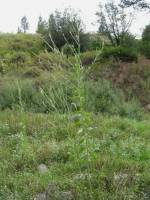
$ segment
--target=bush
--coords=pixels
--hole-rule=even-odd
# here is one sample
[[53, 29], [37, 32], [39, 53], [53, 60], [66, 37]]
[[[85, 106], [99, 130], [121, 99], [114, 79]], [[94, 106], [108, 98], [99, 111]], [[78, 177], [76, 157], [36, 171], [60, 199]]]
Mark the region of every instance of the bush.
[[142, 40], [140, 48], [141, 52], [146, 58], [150, 59], [150, 24], [146, 26], [142, 34]]
[[90, 111], [99, 112], [105, 112], [113, 114], [118, 113], [118, 107], [117, 105], [119, 100], [120, 102], [120, 97], [112, 87], [109, 81], [99, 79], [97, 82], [93, 81], [90, 81], [86, 82], [85, 86], [86, 90], [86, 109]]
[[129, 48], [133, 48], [137, 49], [138, 43], [138, 41], [135, 37], [135, 36], [130, 33], [125, 33], [127, 34], [123, 35], [123, 39], [122, 44], [123, 47], [127, 48], [131, 49]]
[[142, 34], [142, 40], [148, 42], [150, 42], [150, 24], [146, 26]]
[[150, 42], [142, 42], [140, 48], [141, 53], [147, 58], [150, 59]]
[[119, 60], [123, 62], [137, 62], [138, 58], [137, 52], [135, 50], [123, 47], [119, 46], [121, 47], [111, 47], [104, 49], [101, 56], [102, 56], [102, 59], [108, 59], [112, 58], [116, 60], [117, 61]]
[[90, 81], [86, 82], [85, 86], [86, 90], [86, 103], [85, 108], [87, 111], [91, 111], [97, 113], [99, 112], [106, 113], [113, 115], [119, 115], [125, 117], [141, 119], [139, 118], [142, 116], [142, 112], [140, 107], [138, 103], [134, 100], [134, 101], [125, 102], [125, 98], [122, 92], [121, 91], [114, 88], [112, 86], [109, 81], [108, 81], [104, 79], [100, 79], [96, 82], [94, 81]]
[[140, 120], [141, 119], [143, 114], [142, 109], [139, 104], [136, 100], [137, 99], [134, 99], [129, 102], [121, 102], [123, 103], [119, 105], [119, 115], [121, 116], [125, 116], [129, 118], [136, 119]]
[[91, 32], [90, 37], [90, 49], [93, 50], [101, 49], [102, 47], [103, 40], [103, 36], [102, 36], [99, 34], [92, 34]]

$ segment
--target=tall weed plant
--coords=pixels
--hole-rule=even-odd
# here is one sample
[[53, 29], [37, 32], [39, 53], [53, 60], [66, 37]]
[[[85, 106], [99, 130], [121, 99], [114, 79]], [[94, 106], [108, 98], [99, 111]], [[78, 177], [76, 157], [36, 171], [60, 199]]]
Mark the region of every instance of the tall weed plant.
[[[65, 113], [70, 113], [69, 116], [68, 126], [69, 130], [72, 125], [76, 126], [77, 131], [76, 135], [78, 138], [77, 142], [71, 149], [72, 153], [71, 153], [76, 166], [79, 170], [81, 175], [82, 173], [82, 164], [86, 162], [87, 168], [87, 183], [90, 189], [89, 195], [89, 199], [93, 199], [92, 184], [90, 178], [90, 174], [92, 170], [92, 169], [90, 165], [91, 158], [92, 160], [93, 151], [91, 148], [91, 143], [89, 146], [89, 142], [91, 138], [89, 138], [89, 131], [92, 125], [91, 124], [91, 115], [86, 113], [86, 109], [85, 105], [86, 103], [85, 86], [86, 88], [85, 81], [85, 70], [82, 64], [80, 48], [80, 44], [79, 33], [78, 31], [71, 35], [76, 44], [77, 48], [76, 49], [72, 46], [69, 46], [71, 47], [74, 54], [75, 61], [69, 64], [73, 67], [72, 68], [71, 87], [70, 85], [71, 93], [71, 108], [69, 104], [68, 106], [68, 102], [66, 99], [67, 95], [66, 90], [61, 90], [61, 89], [56, 92], [55, 91], [51, 91], [51, 95], [46, 95], [46, 94], [42, 89], [42, 92], [44, 96], [47, 100], [50, 105], [54, 108], [55, 112], [59, 112], [56, 99], [61, 97], [62, 103], [67, 109]], [[62, 52], [60, 52], [52, 40], [53, 47], [51, 47], [54, 53], [59, 54], [61, 58], [62, 56]], [[80, 148], [78, 147], [84, 148], [83, 153], [84, 151], [84, 156], [83, 163], [81, 161]], [[70, 134], [70, 144], [72, 139]], [[71, 112], [74, 111], [73, 113]]]

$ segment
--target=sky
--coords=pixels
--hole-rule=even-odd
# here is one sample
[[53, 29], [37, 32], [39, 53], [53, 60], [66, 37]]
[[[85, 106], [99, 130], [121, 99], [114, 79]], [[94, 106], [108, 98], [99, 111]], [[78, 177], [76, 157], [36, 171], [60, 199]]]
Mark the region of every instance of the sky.
[[[78, 10], [80, 10], [80, 15], [86, 26], [86, 30], [89, 31], [96, 31], [98, 27], [98, 25], [96, 25], [96, 21], [97, 19], [95, 15], [96, 11], [97, 11], [99, 2], [103, 2], [108, 0], [0, 0], [1, 5], [0, 8], [0, 32], [16, 32], [19, 25], [20, 25], [20, 21], [23, 16], [26, 15], [28, 19], [30, 25], [30, 29], [29, 32], [34, 33], [36, 29], [38, 18], [41, 15], [43, 18], [48, 19], [49, 14], [53, 12], [56, 8], [60, 10], [70, 6]], [[149, 23], [150, 23], [150, 16], [146, 13], [141, 13], [136, 16], [136, 17], [131, 28], [131, 32], [137, 36], [139, 36], [144, 27]], [[92, 25], [93, 22], [95, 25]]]

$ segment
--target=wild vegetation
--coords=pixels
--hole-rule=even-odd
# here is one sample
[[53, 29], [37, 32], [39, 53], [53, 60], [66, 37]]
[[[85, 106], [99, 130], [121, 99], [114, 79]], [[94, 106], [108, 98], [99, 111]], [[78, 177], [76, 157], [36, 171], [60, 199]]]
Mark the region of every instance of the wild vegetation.
[[[150, 177], [149, 172], [150, 150], [149, 138], [150, 122], [150, 61], [149, 46], [150, 42], [149, 25], [145, 27], [141, 39], [136, 39], [129, 31], [129, 25], [125, 14], [126, 10], [110, 2], [97, 12], [98, 17], [99, 29], [97, 33], [86, 33], [82, 22], [76, 12], [67, 9], [62, 13], [58, 11], [50, 15], [48, 22], [40, 17], [36, 34], [26, 34], [29, 24], [26, 17], [22, 17], [22, 27], [17, 34], [0, 34], [0, 163], [0, 199], [5, 200], [62, 200], [117, 200], [126, 199], [133, 200], [137, 199], [142, 200], [150, 198]], [[138, 0], [136, 6], [143, 8]], [[121, 1], [128, 6], [127, 1]], [[114, 21], [109, 21], [111, 15]], [[117, 20], [113, 17], [117, 15]]]

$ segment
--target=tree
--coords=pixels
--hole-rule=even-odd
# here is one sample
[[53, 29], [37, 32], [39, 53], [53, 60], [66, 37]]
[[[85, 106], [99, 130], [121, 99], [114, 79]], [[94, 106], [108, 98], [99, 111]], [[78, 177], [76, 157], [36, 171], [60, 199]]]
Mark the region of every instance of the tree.
[[142, 34], [142, 40], [146, 42], [150, 42], [150, 24], [146, 26]]
[[18, 27], [17, 32], [18, 33], [22, 33], [22, 31], [20, 27]]
[[44, 34], [42, 35], [46, 34], [48, 27], [48, 25], [46, 21], [44, 20], [43, 20], [41, 16], [39, 16], [37, 28], [36, 32], [40, 34]]
[[[55, 13], [50, 15], [49, 20], [49, 26], [48, 30], [52, 37], [57, 47], [61, 48], [63, 46], [67, 43], [77, 46], [77, 41], [75, 40], [80, 40], [81, 37], [81, 34], [83, 34], [83, 26], [82, 22], [77, 13], [75, 13], [73, 9], [70, 9], [70, 10], [66, 8], [64, 11], [65, 12], [61, 12], [57, 10], [56, 9]], [[79, 36], [80, 38], [76, 38]]]
[[24, 16], [23, 18], [22, 16], [21, 23], [21, 28], [23, 31], [23, 33], [27, 33], [26, 32], [29, 28], [29, 24], [26, 16]]
[[128, 32], [128, 33], [125, 34], [124, 37], [122, 44], [122, 46], [129, 48], [132, 48], [137, 49], [138, 43], [138, 41], [134, 35]]
[[141, 45], [140, 49], [141, 51], [145, 56], [146, 57], [149, 59], [150, 59], [150, 24], [146, 26], [142, 34], [142, 38]]
[[150, 10], [150, 3], [148, 3], [148, 0], [121, 0], [121, 6], [127, 7], [131, 7], [138, 8], [142, 10], [146, 9], [144, 10]]
[[133, 15], [129, 13], [129, 15], [126, 14], [124, 9], [117, 5], [112, 1], [113, 2], [106, 3], [103, 7], [100, 3], [99, 7], [99, 11], [96, 14], [98, 18], [99, 28], [98, 32], [102, 34], [107, 36], [113, 46], [118, 46], [123, 44], [124, 38], [127, 34], [131, 25], [133, 17]]
[[[67, 43], [74, 46], [76, 49], [79, 44], [80, 46], [80, 50], [83, 51], [87, 48], [88, 44], [88, 38], [89, 40], [88, 33], [87, 35], [84, 31], [84, 26], [77, 12], [70, 8], [66, 8], [65, 10], [61, 12], [57, 10], [55, 10], [55, 12], [51, 14], [50, 15], [47, 23], [44, 22], [44, 23], [45, 33], [41, 33], [44, 35], [45, 39], [50, 46], [55, 46], [61, 50], [62, 47]], [[42, 23], [42, 30], [43, 28], [43, 22], [40, 18], [40, 29]], [[47, 26], [45, 26], [46, 23]], [[39, 29], [38, 27], [37, 30]]]

